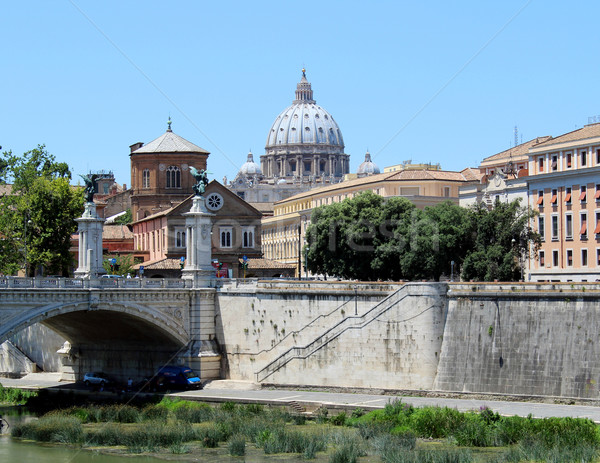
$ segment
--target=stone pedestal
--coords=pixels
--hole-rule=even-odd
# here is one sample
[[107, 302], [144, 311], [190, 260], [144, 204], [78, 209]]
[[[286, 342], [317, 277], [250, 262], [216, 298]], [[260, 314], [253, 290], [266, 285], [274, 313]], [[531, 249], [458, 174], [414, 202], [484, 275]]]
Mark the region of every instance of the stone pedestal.
[[78, 222], [79, 244], [79, 250], [78, 267], [75, 273], [75, 278], [94, 278], [102, 274], [106, 273], [102, 266], [102, 260], [103, 256], [102, 247], [102, 236], [104, 219], [98, 217], [96, 211], [96, 205], [92, 202], [87, 202], [85, 206], [84, 214], [80, 218], [75, 220]]
[[182, 271], [182, 279], [193, 280], [193, 286], [197, 288], [210, 286], [210, 280], [215, 276], [215, 270], [212, 265], [212, 242], [211, 235], [213, 214], [206, 209], [204, 198], [196, 196], [193, 199], [193, 205], [189, 213], [184, 214], [186, 217], [186, 260], [184, 269]]

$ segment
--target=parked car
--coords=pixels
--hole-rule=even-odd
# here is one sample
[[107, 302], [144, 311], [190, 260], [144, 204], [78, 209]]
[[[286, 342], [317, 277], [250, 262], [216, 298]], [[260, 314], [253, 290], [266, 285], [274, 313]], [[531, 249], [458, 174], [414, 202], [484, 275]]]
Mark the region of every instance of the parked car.
[[197, 374], [190, 368], [186, 366], [163, 366], [154, 377], [151, 383], [151, 390], [186, 389], [202, 389], [201, 380]]
[[84, 384], [88, 387], [93, 386], [100, 386], [104, 388], [115, 384], [115, 381], [109, 376], [104, 373], [100, 372], [85, 373], [83, 380]]
[[117, 279], [124, 278], [123, 275], [122, 275], [105, 274], [101, 275], [101, 278], [108, 279]]

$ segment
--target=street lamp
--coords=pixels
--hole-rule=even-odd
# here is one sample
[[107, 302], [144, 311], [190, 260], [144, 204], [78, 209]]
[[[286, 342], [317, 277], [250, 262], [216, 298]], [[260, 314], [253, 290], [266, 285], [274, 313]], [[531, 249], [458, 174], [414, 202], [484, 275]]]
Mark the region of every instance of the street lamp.
[[25, 257], [25, 277], [28, 277], [28, 253], [27, 238], [27, 234], [28, 226], [32, 226], [32, 220], [28, 218], [25, 222], [24, 233], [24, 237]]
[[451, 262], [451, 277], [450, 281], [453, 282], [454, 280], [454, 270], [455, 262], [453, 259]]
[[357, 316], [357, 293], [358, 287], [357, 285], [353, 285], [353, 287], [355, 295], [355, 316]]

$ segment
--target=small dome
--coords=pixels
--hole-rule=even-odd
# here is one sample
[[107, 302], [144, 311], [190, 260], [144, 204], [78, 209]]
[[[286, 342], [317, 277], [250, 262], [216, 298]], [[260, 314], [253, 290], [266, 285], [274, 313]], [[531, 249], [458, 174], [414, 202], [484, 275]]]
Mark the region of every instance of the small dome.
[[379, 167], [373, 162], [372, 162], [370, 153], [367, 151], [364, 162], [360, 164], [357, 172], [358, 176], [364, 176], [377, 174], [381, 173]]
[[247, 176], [262, 175], [262, 171], [261, 170], [260, 165], [254, 162], [252, 152], [249, 152], [246, 163], [243, 164], [239, 172], [239, 175]]

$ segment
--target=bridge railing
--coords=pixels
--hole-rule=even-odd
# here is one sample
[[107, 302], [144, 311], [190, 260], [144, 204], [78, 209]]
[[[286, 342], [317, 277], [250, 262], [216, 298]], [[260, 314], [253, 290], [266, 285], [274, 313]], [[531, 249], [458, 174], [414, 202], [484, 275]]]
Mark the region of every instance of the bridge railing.
[[29, 289], [33, 288], [42, 289], [113, 289], [117, 288], [132, 289], [146, 288], [151, 289], [158, 289], [162, 288], [171, 289], [192, 287], [192, 283], [190, 280], [176, 279], [165, 279], [143, 278], [128, 279], [124, 278], [105, 278], [89, 279], [42, 277], [31, 278], [21, 277], [0, 277], [0, 289]]

